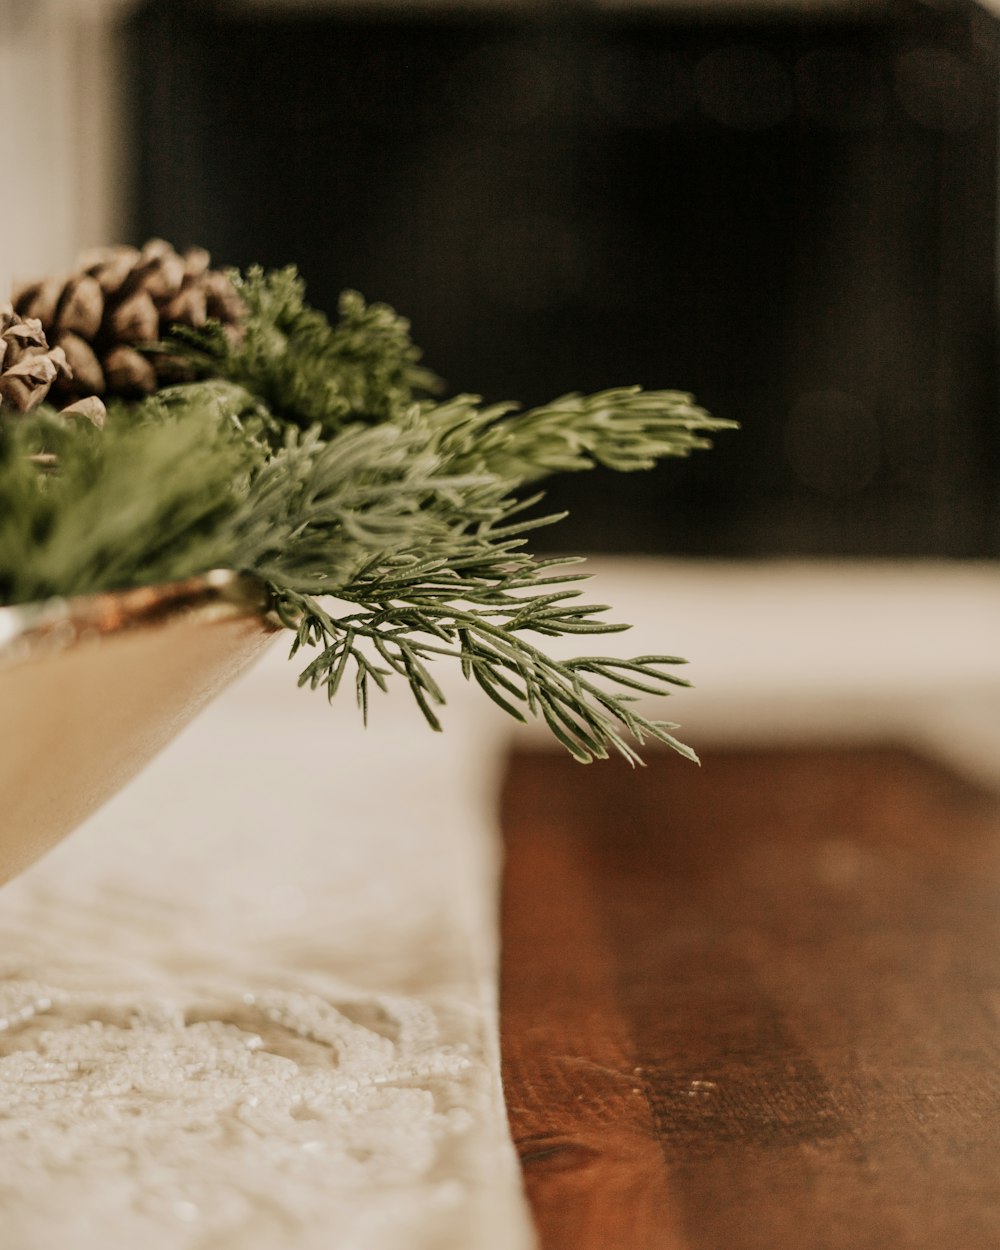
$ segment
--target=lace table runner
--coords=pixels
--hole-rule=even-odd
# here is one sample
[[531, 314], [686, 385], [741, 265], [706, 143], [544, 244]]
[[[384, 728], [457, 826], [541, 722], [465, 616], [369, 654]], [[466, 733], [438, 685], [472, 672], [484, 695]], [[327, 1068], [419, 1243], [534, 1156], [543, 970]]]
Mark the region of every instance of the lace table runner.
[[141, 1247], [145, 1250], [320, 1250], [521, 1250], [532, 1243], [500, 1092], [495, 1017], [496, 847], [492, 825], [498, 751], [496, 732], [463, 697], [449, 703], [445, 736], [427, 733], [403, 698], [379, 701], [366, 733], [352, 709], [297, 690], [279, 644], [250, 676], [220, 699], [141, 777], [48, 858], [0, 892], [0, 1238], [4, 1250]]

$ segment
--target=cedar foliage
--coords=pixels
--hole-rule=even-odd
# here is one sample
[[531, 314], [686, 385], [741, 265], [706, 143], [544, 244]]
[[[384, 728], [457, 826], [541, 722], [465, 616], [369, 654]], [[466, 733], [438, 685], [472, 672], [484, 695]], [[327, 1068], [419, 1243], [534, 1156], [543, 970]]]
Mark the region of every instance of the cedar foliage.
[[[201, 379], [158, 391], [138, 404], [112, 404], [103, 433], [44, 409], [0, 425], [0, 604], [148, 584], [224, 567], [258, 577], [269, 586], [275, 613], [294, 634], [292, 652], [313, 651], [299, 682], [335, 695], [349, 676], [366, 717], [372, 690], [403, 679], [434, 729], [444, 696], [431, 671], [434, 661], [450, 659], [504, 711], [517, 718], [542, 717], [556, 738], [581, 761], [606, 757], [611, 749], [638, 763], [636, 746], [655, 738], [694, 758], [672, 734], [675, 725], [641, 715], [635, 699], [687, 684], [672, 671], [680, 658], [654, 654], [626, 660], [590, 655], [556, 661], [539, 645], [546, 638], [624, 630], [603, 618], [605, 606], [581, 603], [575, 561], [533, 558], [526, 545], [531, 531], [560, 517], [524, 517], [542, 497], [529, 488], [551, 473], [605, 465], [628, 472], [708, 446], [707, 433], [734, 425], [711, 417], [682, 392], [620, 388], [592, 396], [570, 395], [522, 414], [511, 404], [486, 406], [474, 395], [436, 401], [437, 379], [423, 367], [404, 319], [347, 291], [333, 323], [307, 303], [296, 271], [251, 271], [231, 277], [249, 312], [238, 342], [210, 322], [203, 328], [178, 327], [154, 350], [171, 352]], [[56, 472], [38, 472], [39, 455], [57, 464]]]

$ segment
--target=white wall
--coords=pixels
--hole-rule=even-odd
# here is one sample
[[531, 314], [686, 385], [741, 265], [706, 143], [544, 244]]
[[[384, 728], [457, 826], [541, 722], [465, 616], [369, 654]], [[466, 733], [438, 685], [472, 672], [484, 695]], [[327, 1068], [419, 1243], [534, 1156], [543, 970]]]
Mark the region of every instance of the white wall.
[[120, 135], [119, 80], [115, 26], [130, 0], [0, 0], [0, 197], [0, 298], [6, 297], [12, 280], [46, 273], [67, 266], [82, 247], [119, 238], [125, 214]]

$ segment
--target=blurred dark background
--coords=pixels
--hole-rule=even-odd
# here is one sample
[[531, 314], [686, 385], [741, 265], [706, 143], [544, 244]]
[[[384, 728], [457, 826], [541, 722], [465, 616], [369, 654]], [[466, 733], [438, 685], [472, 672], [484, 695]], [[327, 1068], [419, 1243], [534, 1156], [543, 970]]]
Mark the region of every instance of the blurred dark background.
[[718, 435], [715, 451], [641, 475], [583, 474], [551, 484], [548, 504], [572, 509], [571, 518], [534, 544], [585, 550], [727, 556], [826, 555], [990, 557], [1000, 555], [1000, 424], [997, 417], [997, 23], [976, 4], [954, 1], [769, 8], [750, 6], [599, 8], [583, 4], [390, 9], [171, 1], [142, 7], [128, 22], [134, 235], [206, 244], [220, 263], [299, 264], [313, 303], [332, 311], [344, 286], [392, 304], [409, 317], [426, 359], [456, 389], [535, 404], [563, 392], [630, 383], [690, 390], [714, 413], [742, 421], [742, 432]]

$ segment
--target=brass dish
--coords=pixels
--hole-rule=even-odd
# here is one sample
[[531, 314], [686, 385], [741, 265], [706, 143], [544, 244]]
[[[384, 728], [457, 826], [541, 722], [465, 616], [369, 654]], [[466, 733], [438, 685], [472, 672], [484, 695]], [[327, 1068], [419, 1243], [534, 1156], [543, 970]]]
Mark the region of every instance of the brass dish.
[[130, 780], [193, 716], [261, 653], [279, 627], [269, 618], [266, 591], [259, 583], [225, 571], [152, 587], [0, 609], [0, 883], [34, 862]]

